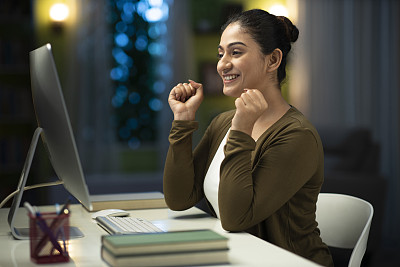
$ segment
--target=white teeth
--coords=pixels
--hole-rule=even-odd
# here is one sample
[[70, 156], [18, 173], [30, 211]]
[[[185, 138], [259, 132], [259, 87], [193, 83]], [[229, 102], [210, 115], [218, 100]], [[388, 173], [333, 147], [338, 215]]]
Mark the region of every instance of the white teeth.
[[234, 79], [238, 77], [238, 75], [228, 75], [230, 76], [225, 76], [224, 79], [226, 80], [230, 80]]

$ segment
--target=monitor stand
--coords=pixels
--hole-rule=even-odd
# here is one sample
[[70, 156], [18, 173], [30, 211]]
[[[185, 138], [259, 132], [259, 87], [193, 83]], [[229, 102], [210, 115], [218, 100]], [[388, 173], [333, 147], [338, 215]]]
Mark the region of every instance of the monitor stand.
[[[15, 228], [15, 222], [16, 214], [19, 208], [23, 193], [32, 162], [36, 149], [37, 144], [40, 136], [43, 131], [42, 127], [38, 127], [35, 131], [33, 135], [29, 150], [24, 164], [20, 179], [18, 184], [16, 197], [15, 195], [8, 215], [8, 223], [11, 229], [11, 234], [15, 239], [24, 240], [29, 239], [29, 228]], [[69, 233], [70, 239], [82, 237], [84, 236], [82, 232], [76, 227], [70, 226]]]

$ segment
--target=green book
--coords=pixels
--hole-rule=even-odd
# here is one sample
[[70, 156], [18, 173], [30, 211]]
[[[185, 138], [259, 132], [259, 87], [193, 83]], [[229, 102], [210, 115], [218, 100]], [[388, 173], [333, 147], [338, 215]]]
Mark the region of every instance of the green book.
[[224, 249], [201, 251], [194, 251], [170, 253], [134, 255], [117, 256], [111, 253], [106, 249], [102, 247], [101, 254], [102, 259], [111, 266], [116, 267], [134, 267], [138, 266], [142, 267], [147, 266], [147, 267], [166, 266], [179, 266], [208, 265], [217, 265], [229, 263], [228, 249]]
[[118, 256], [125, 255], [136, 255], [162, 253], [175, 252], [181, 252], [205, 250], [228, 249], [228, 238], [217, 233], [211, 230], [191, 230], [189, 231], [185, 231], [150, 233], [145, 233], [122, 235], [112, 235], [102, 236], [102, 246], [108, 250], [111, 253]]
[[101, 210], [106, 209], [111, 209], [115, 208], [128, 210], [139, 209], [162, 208], [167, 208], [164, 198], [163, 194], [159, 192], [145, 192], [141, 193], [123, 193], [113, 194], [91, 195], [90, 200], [92, 204], [92, 212]]

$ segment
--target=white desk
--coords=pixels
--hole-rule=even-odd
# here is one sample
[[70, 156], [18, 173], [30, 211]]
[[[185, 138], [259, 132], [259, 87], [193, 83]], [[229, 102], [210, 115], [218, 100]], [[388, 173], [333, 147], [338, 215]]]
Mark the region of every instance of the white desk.
[[[168, 231], [174, 230], [211, 229], [228, 237], [230, 250], [229, 255], [230, 264], [233, 266], [294, 266], [298, 267], [307, 266], [320, 266], [310, 261], [278, 247], [246, 233], [229, 233], [223, 230], [219, 220], [210, 216], [195, 207], [187, 211], [177, 212], [165, 209], [134, 210], [130, 212], [131, 216], [143, 218], [152, 221], [161, 228]], [[106, 234], [91, 218], [90, 215], [84, 208], [79, 205], [71, 205], [71, 212], [70, 225], [78, 227], [86, 235], [82, 238], [70, 240], [68, 250], [71, 258], [69, 263], [58, 264], [57, 266], [84, 266], [90, 267], [99, 266], [108, 266], [100, 257], [101, 243], [100, 236]], [[17, 266], [55, 266], [57, 265], [35, 265], [30, 259], [29, 240], [14, 240], [10, 233], [7, 218], [9, 209], [0, 209], [0, 267]], [[20, 208], [17, 215], [17, 227], [27, 227], [28, 223], [28, 217], [24, 208]], [[45, 207], [40, 209], [45, 211]]]

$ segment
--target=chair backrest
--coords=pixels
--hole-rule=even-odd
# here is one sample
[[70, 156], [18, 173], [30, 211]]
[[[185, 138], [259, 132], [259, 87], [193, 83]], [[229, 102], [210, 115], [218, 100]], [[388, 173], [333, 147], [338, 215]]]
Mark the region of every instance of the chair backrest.
[[364, 200], [352, 196], [332, 193], [320, 193], [318, 199], [317, 203], [316, 218], [323, 242], [332, 247], [353, 249], [349, 262], [349, 267], [359, 267], [366, 250], [367, 244], [373, 213], [373, 208], [371, 204]]

